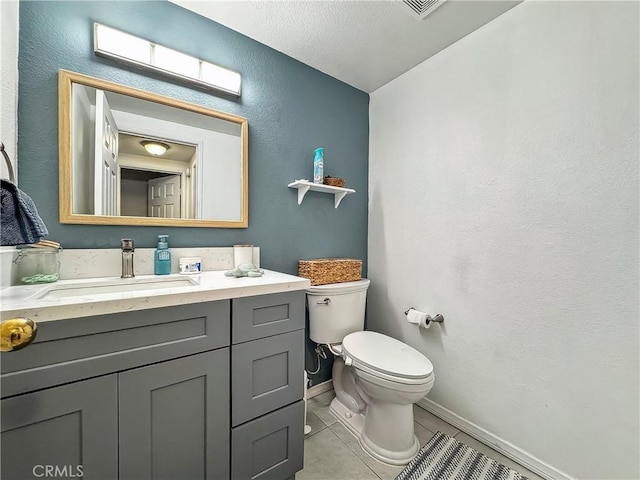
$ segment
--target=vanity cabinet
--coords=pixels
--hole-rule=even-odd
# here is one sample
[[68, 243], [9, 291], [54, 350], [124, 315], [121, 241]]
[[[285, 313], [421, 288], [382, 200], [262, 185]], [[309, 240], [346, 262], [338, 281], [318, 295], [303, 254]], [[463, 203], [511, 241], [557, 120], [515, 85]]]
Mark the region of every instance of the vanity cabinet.
[[303, 467], [303, 444], [304, 292], [299, 291], [40, 323], [37, 340], [25, 349], [2, 355], [1, 448], [3, 478], [38, 478], [38, 466], [65, 469], [66, 475], [94, 479], [288, 479]]
[[303, 467], [304, 421], [304, 404], [302, 400], [304, 392], [304, 292], [288, 292], [262, 296], [240, 298], [232, 300], [232, 338], [231, 355], [232, 371], [231, 386], [232, 404], [231, 413], [232, 421], [231, 440], [232, 444], [231, 475], [233, 479], [283, 479], [291, 477]]

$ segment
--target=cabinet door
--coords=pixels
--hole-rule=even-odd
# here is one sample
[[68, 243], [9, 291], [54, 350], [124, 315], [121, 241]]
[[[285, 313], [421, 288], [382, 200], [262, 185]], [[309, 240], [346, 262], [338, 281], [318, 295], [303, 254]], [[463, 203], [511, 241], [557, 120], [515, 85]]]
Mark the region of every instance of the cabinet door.
[[303, 398], [304, 388], [303, 372], [304, 364], [304, 329], [232, 346], [232, 425], [235, 426]]
[[300, 401], [291, 405], [246, 423], [232, 430], [232, 478], [240, 480], [248, 479], [257, 480], [280, 480], [292, 477], [295, 473], [303, 468], [304, 428], [304, 402]]
[[1, 425], [2, 437], [1, 454], [2, 476], [8, 479], [28, 479], [50, 477], [97, 479], [116, 479], [118, 474], [117, 387], [117, 376], [114, 374], [4, 399], [1, 403]]
[[119, 373], [120, 480], [166, 479], [197, 480], [206, 479], [225, 479], [229, 477], [229, 349], [225, 348]]

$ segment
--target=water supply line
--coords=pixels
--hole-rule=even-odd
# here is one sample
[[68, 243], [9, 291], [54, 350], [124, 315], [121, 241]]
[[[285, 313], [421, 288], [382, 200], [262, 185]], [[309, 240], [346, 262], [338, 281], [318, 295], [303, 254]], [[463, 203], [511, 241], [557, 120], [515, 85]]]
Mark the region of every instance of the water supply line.
[[307, 371], [308, 376], [309, 375], [313, 375], [317, 374], [320, 370], [321, 366], [321, 358], [326, 359], [327, 358], [326, 354], [322, 348], [322, 345], [318, 344], [317, 344], [315, 348], [316, 356], [317, 360], [317, 367], [313, 372]]
[[338, 357], [342, 357], [342, 352], [335, 349], [334, 348], [332, 344], [327, 344], [328, 349], [336, 356]]

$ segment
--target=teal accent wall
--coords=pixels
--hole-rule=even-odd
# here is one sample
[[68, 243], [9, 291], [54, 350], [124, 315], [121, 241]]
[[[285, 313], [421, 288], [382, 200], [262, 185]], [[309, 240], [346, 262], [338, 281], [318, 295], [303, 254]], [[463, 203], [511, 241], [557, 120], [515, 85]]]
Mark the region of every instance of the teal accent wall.
[[[133, 237], [138, 247], [153, 247], [158, 233], [168, 233], [171, 247], [224, 246], [253, 243], [261, 248], [262, 267], [293, 274], [297, 273], [297, 259], [332, 256], [361, 258], [366, 272], [367, 234], [369, 95], [223, 26], [168, 2], [125, 1], [99, 2], [21, 1], [20, 9], [18, 149], [20, 187], [33, 198], [52, 238], [67, 248], [118, 248], [121, 237]], [[58, 144], [57, 71], [61, 68], [116, 82], [246, 117], [249, 121], [249, 227], [244, 229], [188, 228], [63, 225], [58, 222]], [[99, 22], [242, 73], [242, 96], [238, 99], [224, 97], [140, 71], [94, 55], [92, 40], [93, 22]], [[288, 183], [299, 178], [312, 179], [314, 148], [325, 147], [325, 174], [343, 177], [357, 193], [346, 197], [336, 211], [331, 195], [309, 192], [302, 205], [297, 206], [297, 191], [287, 188]]]

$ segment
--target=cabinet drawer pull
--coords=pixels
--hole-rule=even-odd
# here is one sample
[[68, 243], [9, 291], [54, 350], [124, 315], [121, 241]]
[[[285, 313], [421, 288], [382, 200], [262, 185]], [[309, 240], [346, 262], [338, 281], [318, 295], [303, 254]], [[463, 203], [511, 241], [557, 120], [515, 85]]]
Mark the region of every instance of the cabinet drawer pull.
[[37, 325], [32, 319], [19, 317], [6, 320], [0, 323], [0, 351], [5, 352], [9, 352], [21, 349], [27, 346], [36, 338], [37, 332]]

